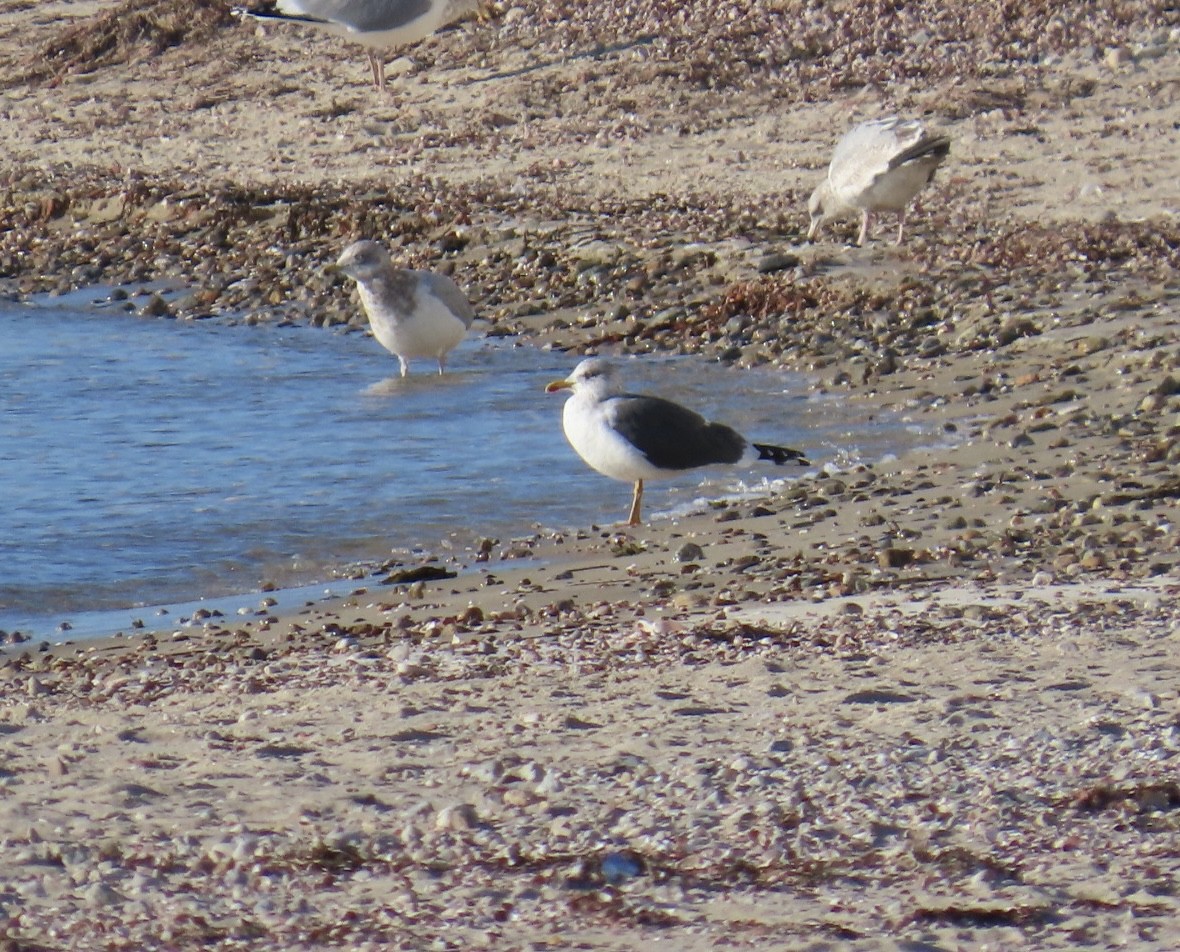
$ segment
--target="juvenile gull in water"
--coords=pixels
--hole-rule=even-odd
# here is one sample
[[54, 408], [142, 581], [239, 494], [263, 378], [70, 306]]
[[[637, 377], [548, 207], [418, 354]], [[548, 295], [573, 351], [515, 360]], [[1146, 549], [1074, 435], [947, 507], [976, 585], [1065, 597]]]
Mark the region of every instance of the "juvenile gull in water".
[[355, 280], [374, 338], [399, 359], [401, 376], [407, 376], [410, 358], [436, 358], [440, 375], [444, 370], [446, 357], [463, 339], [475, 316], [474, 309], [457, 285], [448, 277], [431, 272], [395, 268], [386, 250], [375, 241], [361, 240], [350, 245], [331, 268]]
[[308, 25], [339, 35], [365, 46], [375, 87], [385, 89], [384, 61], [375, 51], [379, 49], [405, 46], [417, 42], [478, 7], [480, 0], [265, 0], [261, 3], [239, 11], [255, 18], [280, 20]]
[[860, 211], [861, 227], [857, 244], [863, 245], [867, 237], [873, 214], [882, 211], [899, 212], [897, 245], [902, 243], [907, 205], [920, 189], [932, 179], [935, 171], [949, 153], [950, 140], [946, 136], [928, 134], [920, 121], [890, 117], [861, 123], [848, 131], [836, 146], [824, 181], [815, 190], [809, 199], [810, 225], [808, 240], [814, 239], [826, 217], [845, 211]]
[[663, 398], [626, 393], [615, 367], [603, 360], [594, 358], [581, 361], [568, 378], [550, 383], [545, 392], [573, 391], [563, 410], [563, 428], [569, 443], [589, 466], [610, 478], [635, 483], [628, 525], [639, 525], [644, 480], [670, 476], [680, 471], [713, 464], [736, 464], [746, 458], [772, 461], [778, 466], [792, 459], [805, 466], [808, 462], [800, 451], [767, 444], [751, 444], [731, 427], [709, 422], [695, 412]]

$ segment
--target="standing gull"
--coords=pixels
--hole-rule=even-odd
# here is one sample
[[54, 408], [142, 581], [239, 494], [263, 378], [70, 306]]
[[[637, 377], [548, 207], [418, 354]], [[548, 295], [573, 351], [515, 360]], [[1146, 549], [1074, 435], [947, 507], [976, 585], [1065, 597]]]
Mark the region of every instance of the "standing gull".
[[899, 212], [897, 245], [902, 243], [907, 204], [933, 177], [936, 170], [949, 154], [950, 140], [946, 136], [928, 134], [920, 121], [890, 117], [861, 123], [848, 131], [836, 146], [824, 181], [815, 190], [809, 199], [810, 224], [808, 240], [816, 237], [825, 218], [840, 212], [860, 211], [861, 227], [857, 244], [864, 245], [874, 213], [888, 211]]
[[346, 38], [365, 46], [375, 88], [386, 89], [384, 58], [379, 57], [376, 50], [403, 46], [417, 42], [478, 7], [480, 0], [267, 0], [240, 12], [259, 19], [279, 20], [309, 25]]
[[737, 464], [747, 456], [781, 465], [790, 459], [808, 465], [802, 452], [768, 444], [751, 443], [729, 426], [709, 422], [693, 411], [660, 397], [626, 393], [615, 367], [601, 359], [591, 358], [580, 362], [568, 378], [550, 383], [545, 391], [551, 393], [567, 389], [573, 391], [563, 408], [563, 428], [569, 443], [589, 466], [608, 477], [635, 484], [628, 525], [639, 525], [644, 480], [671, 476], [681, 471], [713, 464]]
[[444, 370], [446, 357], [463, 339], [475, 316], [474, 309], [457, 285], [448, 277], [431, 272], [395, 268], [386, 250], [375, 241], [361, 240], [350, 245], [331, 268], [355, 280], [374, 338], [399, 359], [401, 376], [407, 376], [410, 358], [436, 358], [440, 375]]

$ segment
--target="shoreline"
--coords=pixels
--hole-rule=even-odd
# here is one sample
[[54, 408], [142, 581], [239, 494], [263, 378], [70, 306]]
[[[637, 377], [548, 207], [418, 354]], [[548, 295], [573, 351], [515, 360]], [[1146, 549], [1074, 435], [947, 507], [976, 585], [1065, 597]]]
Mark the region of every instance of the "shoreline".
[[[569, 517], [556, 509], [542, 522], [501, 522], [474, 528], [457, 522], [444, 536], [399, 536], [396, 546], [379, 551], [371, 544], [365, 557], [348, 556], [323, 563], [320, 570], [299, 569], [297, 577], [284, 576], [281, 560], [271, 560], [272, 570], [252, 575], [250, 565], [235, 566], [223, 590], [185, 591], [175, 581], [169, 585], [175, 596], [93, 608], [79, 605], [39, 613], [5, 608], [0, 611], [0, 641], [7, 647], [26, 645], [40, 650], [45, 642], [83, 642], [106, 635], [132, 636], [189, 626], [190, 615], [226, 617], [264, 599], [278, 599], [290, 605], [293, 598], [320, 597], [319, 589], [381, 584], [387, 577], [418, 565], [441, 564], [463, 573], [480, 568], [480, 544], [491, 545], [483, 558], [512, 561], [512, 537], [534, 535], [542, 524], [547, 534], [569, 535], [579, 524], [568, 521], [560, 528], [551, 517]], [[921, 452], [944, 451], [956, 441], [956, 427], [951, 421], [917, 420], [898, 411], [863, 407], [868, 424], [858, 422], [862, 412], [845, 407], [837, 412], [843, 425], [835, 425], [824, 408], [831, 400], [860, 405], [824, 388], [808, 386], [796, 397], [797, 384], [810, 378], [778, 369], [760, 368], [749, 392], [772, 397], [780, 393], [793, 410], [811, 423], [798, 422], [801, 433], [785, 439], [805, 440], [818, 465], [809, 468], [813, 477], [834, 475], [853, 458], [864, 466], [892, 466], [909, 445]], [[652, 498], [659, 503], [654, 515], [658, 522], [676, 521], [716, 510], [759, 504], [799, 482], [795, 469], [751, 467], [747, 470], [710, 469], [698, 475], [708, 482], [680, 479], [667, 494], [661, 482]], [[553, 402], [553, 451], [568, 455], [576, 477], [571, 481], [571, 491], [598, 489], [604, 505], [601, 515], [612, 516], [610, 482], [578, 463], [560, 433], [559, 405]], [[747, 372], [702, 367], [719, 386], [731, 385], [742, 393]], [[826, 430], [841, 432], [844, 425], [852, 430], [852, 443], [836, 440]], [[867, 452], [878, 452], [885, 445], [885, 457], [874, 462], [865, 462]], [[232, 316], [214, 319], [218, 326], [232, 326], [239, 322]], [[818, 421], [822, 424], [811, 441], [804, 434]], [[774, 430], [772, 416], [764, 413], [763, 427]], [[678, 357], [674, 361], [700, 361], [701, 357]], [[497, 346], [505, 339], [496, 337], [490, 344]]]
[[[85, 650], [91, 643], [148, 636], [156, 638], [216, 633], [236, 616], [291, 617], [312, 602], [344, 602], [340, 589], [412, 585], [393, 579], [420, 570], [454, 572], [462, 579], [501, 565], [515, 571], [521, 560], [534, 566], [534, 571], [553, 572], [555, 561], [563, 572], [578, 555], [551, 541], [578, 535], [578, 526], [539, 529], [538, 523], [510, 534], [461, 528], [429, 543], [420, 539], [391, 550], [384, 557], [326, 563], [323, 575], [289, 585], [261, 579], [241, 590], [103, 609], [76, 609], [38, 615], [26, 612], [5, 621], [0, 655], [32, 650], [63, 649]], [[728, 519], [742, 510], [761, 511], [785, 492], [796, 492], [799, 482], [848, 477], [833, 460], [798, 475], [780, 476], [777, 470], [756, 470], [732, 474], [745, 488], [718, 494], [718, 487], [706, 498], [681, 486], [681, 499], [669, 510], [655, 510], [647, 521], [659, 530], [657, 537], [677, 533], [682, 523], [694, 525], [724, 512]], [[896, 467], [911, 452], [926, 455], [944, 453], [953, 447], [957, 424], [945, 420], [921, 426], [924, 435], [912, 451], [889, 452], [883, 459], [855, 464], [861, 470]], [[589, 528], [630, 538], [644, 533], [608, 519]], [[522, 554], [521, 544], [548, 546], [545, 563]], [[785, 484], [777, 491], [756, 486], [761, 481]], [[602, 479], [587, 469], [585, 480]], [[454, 548], [460, 536], [467, 540], [459, 549]], [[562, 441], [561, 450], [572, 452]], [[267, 604], [279, 601], [279, 609]]]

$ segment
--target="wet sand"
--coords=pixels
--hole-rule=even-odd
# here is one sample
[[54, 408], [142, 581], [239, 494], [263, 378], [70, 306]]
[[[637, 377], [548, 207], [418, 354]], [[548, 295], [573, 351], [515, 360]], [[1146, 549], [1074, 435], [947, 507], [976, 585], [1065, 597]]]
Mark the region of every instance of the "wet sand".
[[[66, 16], [91, 17], [114, 4], [6, 4], [0, 67], [28, 78], [3, 90], [12, 143], [1, 164], [0, 293], [177, 279], [193, 290], [157, 316], [184, 321], [231, 311], [253, 321], [357, 322], [356, 301], [317, 271], [360, 233], [390, 241], [409, 264], [448, 270], [480, 305], [487, 332], [579, 353], [677, 351], [810, 373], [815, 387], [874, 411], [899, 410], [946, 439], [945, 446], [806, 476], [776, 494], [634, 529], [621, 528], [628, 489], [599, 525], [559, 532], [531, 527], [466, 551], [431, 549], [420, 581], [362, 579], [350, 597], [279, 614], [260, 601], [257, 614], [42, 652], [15, 644], [0, 659], [0, 828], [9, 870], [0, 880], [0, 924], [11, 948], [634, 948], [659, 940], [681, 949], [1168, 948], [1177, 945], [1177, 549], [1177, 188], [1175, 136], [1180, 40], [1159, 5], [1130, 3], [1125, 21], [1067, 12], [1017, 29], [983, 22], [974, 56], [953, 54], [954, 6], [937, 4], [924, 27], [885, 13], [854, 29], [849, 8], [735, 4], [733, 18], [626, 3], [601, 19], [563, 4], [500, 7], [390, 64], [391, 97], [374, 97], [359, 50], [320, 36], [231, 26], [125, 61], [40, 70]], [[865, 248], [804, 243], [806, 198], [840, 129], [879, 110], [921, 115], [952, 137], [952, 157], [911, 215], [904, 247], [888, 245], [888, 222]]]

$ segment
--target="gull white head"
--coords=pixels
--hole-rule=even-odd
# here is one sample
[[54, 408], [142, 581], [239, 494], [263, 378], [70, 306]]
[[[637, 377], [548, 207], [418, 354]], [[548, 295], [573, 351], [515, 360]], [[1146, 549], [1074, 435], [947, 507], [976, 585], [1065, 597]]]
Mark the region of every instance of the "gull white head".
[[597, 400], [621, 392], [622, 386], [621, 376], [615, 365], [601, 358], [589, 358], [580, 362], [567, 378], [549, 383], [546, 388], [546, 393], [552, 393], [567, 389], [578, 395]]

